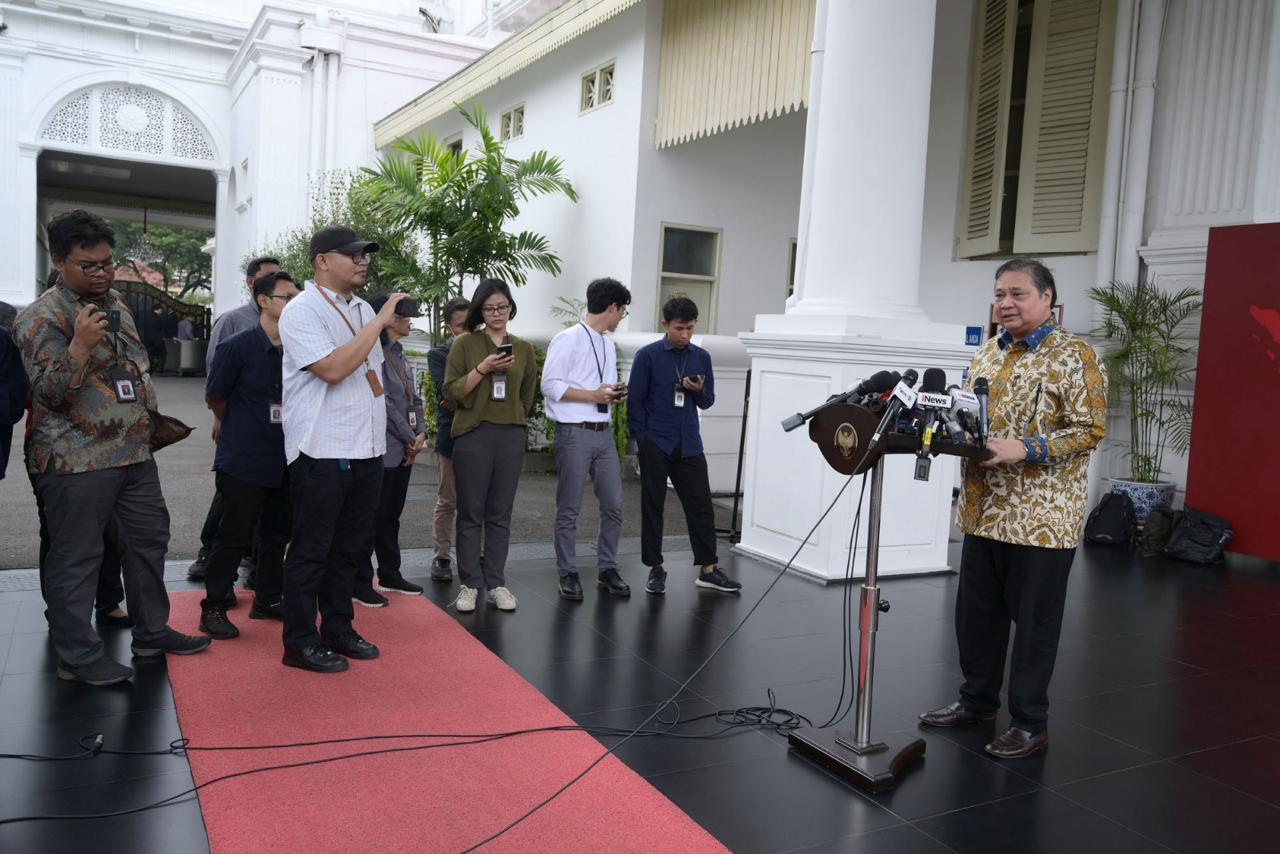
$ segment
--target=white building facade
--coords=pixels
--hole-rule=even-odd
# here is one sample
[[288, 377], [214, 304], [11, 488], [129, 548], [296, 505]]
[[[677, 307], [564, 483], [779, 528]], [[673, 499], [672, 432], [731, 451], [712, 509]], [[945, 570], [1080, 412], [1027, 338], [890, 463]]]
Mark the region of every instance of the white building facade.
[[208, 5], [188, 0], [159, 4], [144, 2], [41, 2], [5, 3], [0, 52], [0, 193], [7, 202], [0, 211], [0, 248], [14, 267], [0, 285], [0, 299], [22, 306], [35, 296], [48, 268], [41, 226], [58, 209], [80, 205], [113, 217], [205, 227], [215, 231], [214, 310], [219, 314], [244, 300], [241, 260], [282, 232], [309, 222], [309, 187], [325, 171], [366, 165], [374, 161], [371, 121], [483, 54], [485, 44], [474, 38], [433, 33], [414, 5], [383, 0], [318, 12], [316, 4], [229, 2], [211, 14]]

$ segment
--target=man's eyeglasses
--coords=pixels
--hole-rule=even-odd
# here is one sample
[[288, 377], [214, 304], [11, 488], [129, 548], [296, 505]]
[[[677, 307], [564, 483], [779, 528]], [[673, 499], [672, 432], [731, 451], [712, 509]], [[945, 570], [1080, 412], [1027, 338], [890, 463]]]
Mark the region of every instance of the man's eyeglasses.
[[488, 306], [482, 306], [481, 310], [485, 314], [493, 316], [503, 315], [509, 312], [512, 306], [509, 304], [504, 304]]
[[268, 294], [262, 295], [272, 299], [280, 299], [285, 301], [286, 303], [298, 295], [296, 292], [292, 294]]
[[351, 253], [334, 250], [331, 254], [339, 254], [348, 258], [357, 266], [371, 263], [374, 256], [370, 253]]
[[629, 314], [629, 309], [625, 306], [621, 308], [620, 319], [625, 319]]
[[91, 277], [101, 275], [110, 275], [114, 270], [116, 266], [114, 260], [101, 263], [81, 262], [74, 262], [75, 264], [85, 276]]

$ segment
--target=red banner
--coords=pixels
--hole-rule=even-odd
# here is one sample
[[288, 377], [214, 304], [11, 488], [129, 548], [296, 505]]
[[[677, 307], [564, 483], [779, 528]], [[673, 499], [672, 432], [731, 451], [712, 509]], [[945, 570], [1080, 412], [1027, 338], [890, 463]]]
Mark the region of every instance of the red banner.
[[1193, 427], [1187, 486], [1187, 505], [1227, 518], [1236, 533], [1229, 550], [1280, 561], [1280, 408], [1280, 223], [1216, 228], [1210, 230], [1195, 389]]

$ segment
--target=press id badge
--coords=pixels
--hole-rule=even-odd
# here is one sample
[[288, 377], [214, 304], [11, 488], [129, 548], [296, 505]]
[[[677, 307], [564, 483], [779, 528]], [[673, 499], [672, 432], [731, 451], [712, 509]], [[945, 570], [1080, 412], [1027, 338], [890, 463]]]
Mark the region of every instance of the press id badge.
[[505, 401], [507, 398], [507, 384], [508, 380], [506, 372], [495, 372], [492, 374], [491, 393], [491, 400], [496, 401]]
[[408, 423], [411, 428], [416, 428], [418, 425], [418, 418], [417, 413], [414, 409], [410, 408], [407, 413], [407, 417]]
[[677, 382], [675, 386], [673, 397], [673, 406], [676, 408], [684, 408], [685, 404], [685, 397], [686, 393], [682, 383]]
[[383, 396], [384, 391], [381, 382], [376, 372], [372, 369], [366, 369], [366, 378], [369, 384], [375, 398]]
[[138, 393], [135, 377], [124, 369], [117, 365], [111, 368], [108, 373], [109, 381], [119, 403], [132, 403], [138, 401]]
[[271, 403], [269, 406], [269, 423], [274, 424], [283, 424], [283, 409], [281, 403]]

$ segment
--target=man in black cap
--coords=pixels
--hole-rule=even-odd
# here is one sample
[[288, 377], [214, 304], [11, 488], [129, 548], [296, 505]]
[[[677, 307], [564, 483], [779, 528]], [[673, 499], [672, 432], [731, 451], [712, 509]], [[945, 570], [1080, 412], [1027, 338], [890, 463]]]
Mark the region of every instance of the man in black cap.
[[[356, 603], [371, 607], [383, 607], [390, 603], [384, 593], [420, 595], [423, 587], [405, 580], [401, 572], [401, 557], [398, 539], [400, 521], [414, 464], [426, 441], [422, 397], [400, 342], [411, 330], [411, 318], [419, 316], [419, 305], [414, 299], [400, 301], [393, 323], [382, 334], [383, 363], [382, 374], [386, 407], [386, 452], [384, 456], [380, 499], [375, 520], [374, 549], [377, 559], [377, 582], [375, 586], [373, 567], [368, 555], [360, 566], [353, 597]], [[379, 311], [389, 298], [385, 293], [371, 297], [370, 305]]]
[[[378, 313], [355, 293], [367, 283], [371, 255], [379, 248], [347, 227], [333, 224], [317, 231], [309, 242], [315, 277], [284, 310], [279, 325], [283, 348], [283, 423], [293, 511], [293, 534], [284, 570], [284, 665], [328, 674], [348, 669], [348, 658], [375, 659], [380, 651], [354, 631], [352, 595], [357, 569], [372, 549], [373, 524], [379, 498], [386, 441], [386, 423], [380, 334], [395, 322], [395, 311], [404, 294], [391, 294]], [[316, 629], [317, 605], [322, 622]]]

